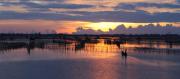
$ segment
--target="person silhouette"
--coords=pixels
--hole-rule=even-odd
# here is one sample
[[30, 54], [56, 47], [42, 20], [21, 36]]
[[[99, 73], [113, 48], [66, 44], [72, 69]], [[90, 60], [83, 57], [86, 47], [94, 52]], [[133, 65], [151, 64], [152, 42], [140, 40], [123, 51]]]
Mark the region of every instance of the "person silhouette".
[[124, 56], [124, 51], [121, 51], [121, 55]]
[[122, 51], [121, 54], [122, 56], [127, 57], [127, 49], [124, 50], [126, 51]]

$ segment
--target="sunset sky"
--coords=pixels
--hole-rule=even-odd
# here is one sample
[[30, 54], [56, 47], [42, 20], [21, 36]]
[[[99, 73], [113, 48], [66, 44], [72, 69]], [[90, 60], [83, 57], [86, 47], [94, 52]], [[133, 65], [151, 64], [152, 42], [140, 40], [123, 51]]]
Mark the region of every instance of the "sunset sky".
[[76, 28], [80, 27], [87, 28], [91, 28], [96, 30], [100, 29], [104, 31], [108, 31], [109, 27], [113, 29], [117, 26], [121, 24], [123, 24], [127, 26], [130, 26], [135, 27], [139, 25], [144, 25], [150, 23], [159, 23], [162, 25], [169, 23], [173, 24], [175, 26], [180, 27], [180, 0], [0, 0], [0, 32], [6, 33], [13, 32], [25, 33], [34, 32], [49, 32], [53, 30], [54, 30], [59, 33], [71, 33], [76, 31]]

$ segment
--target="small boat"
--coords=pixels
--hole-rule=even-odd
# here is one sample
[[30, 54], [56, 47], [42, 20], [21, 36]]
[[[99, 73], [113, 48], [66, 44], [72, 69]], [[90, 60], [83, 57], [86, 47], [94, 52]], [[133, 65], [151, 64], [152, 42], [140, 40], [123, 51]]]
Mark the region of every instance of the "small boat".
[[121, 55], [127, 57], [127, 50], [123, 51], [122, 50]]

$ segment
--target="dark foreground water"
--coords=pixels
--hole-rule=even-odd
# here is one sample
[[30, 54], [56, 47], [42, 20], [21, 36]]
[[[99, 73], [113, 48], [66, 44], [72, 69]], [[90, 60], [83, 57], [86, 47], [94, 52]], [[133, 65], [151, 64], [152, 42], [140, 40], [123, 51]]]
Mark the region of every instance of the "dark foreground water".
[[[105, 44], [102, 42], [98, 43], [91, 43], [81, 44], [75, 45], [74, 43], [68, 44], [46, 43], [27, 45], [20, 45], [15, 47], [10, 45], [8, 46], [1, 46], [0, 51], [0, 79], [180, 79], [180, 45], [175, 45], [158, 42], [144, 43], [127, 43], [119, 45], [113, 44]], [[128, 57], [121, 57], [121, 51], [128, 48]]]

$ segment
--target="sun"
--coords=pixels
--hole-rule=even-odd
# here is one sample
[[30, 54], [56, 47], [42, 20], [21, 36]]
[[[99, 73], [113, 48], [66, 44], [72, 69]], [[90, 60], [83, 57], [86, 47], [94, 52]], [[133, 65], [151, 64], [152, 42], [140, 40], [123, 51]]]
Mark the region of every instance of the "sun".
[[91, 23], [85, 26], [88, 27], [89, 27], [95, 30], [109, 31], [109, 29], [113, 29], [117, 27], [116, 26], [120, 25], [120, 23], [108, 22], [98, 22], [94, 23]]

